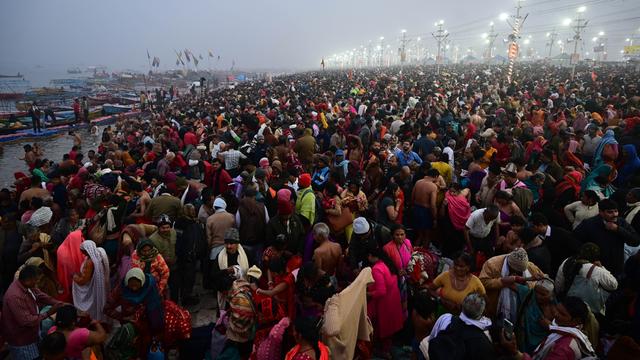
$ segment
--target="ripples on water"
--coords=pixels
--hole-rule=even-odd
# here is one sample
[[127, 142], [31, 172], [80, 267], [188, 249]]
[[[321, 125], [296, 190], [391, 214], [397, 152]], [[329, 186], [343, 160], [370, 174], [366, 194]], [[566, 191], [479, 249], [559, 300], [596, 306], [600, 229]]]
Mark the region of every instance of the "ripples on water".
[[[14, 182], [14, 178], [13, 174], [16, 172], [23, 172], [28, 174], [28, 168], [24, 160], [20, 160], [24, 155], [23, 145], [28, 144], [38, 144], [44, 151], [43, 157], [56, 162], [60, 162], [64, 154], [69, 152], [73, 145], [73, 139], [66, 131], [62, 135], [34, 140], [23, 140], [11, 143], [0, 143], [4, 150], [0, 156], [0, 188], [9, 188]], [[86, 157], [86, 153], [91, 149], [96, 150], [99, 144], [100, 136], [91, 136], [89, 128], [75, 130], [82, 139], [82, 152]], [[98, 134], [102, 134], [103, 127], [99, 127]]]

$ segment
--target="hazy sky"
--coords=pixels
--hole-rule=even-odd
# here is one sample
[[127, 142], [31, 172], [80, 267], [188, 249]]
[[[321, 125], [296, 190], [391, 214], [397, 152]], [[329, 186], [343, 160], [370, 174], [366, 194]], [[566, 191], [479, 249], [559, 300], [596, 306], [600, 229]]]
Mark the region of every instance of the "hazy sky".
[[[500, 34], [497, 45], [502, 47], [501, 40], [508, 31], [507, 24], [498, 21], [498, 13], [512, 12], [517, 0], [461, 0], [447, 1], [425, 0], [326, 0], [322, 1], [300, 0], [153, 0], [0, 0], [0, 71], [19, 66], [81, 66], [103, 64], [112, 69], [144, 69], [147, 65], [146, 51], [160, 58], [162, 69], [174, 68], [176, 57], [173, 51], [187, 48], [206, 57], [201, 66], [208, 67], [207, 54], [209, 49], [222, 58], [217, 68], [228, 68], [234, 58], [237, 68], [271, 68], [304, 69], [318, 67], [323, 56], [358, 47], [382, 36], [396, 49], [401, 29], [406, 29], [410, 38], [420, 36], [434, 52], [436, 44], [430, 35], [436, 20], [444, 19], [454, 44], [480, 52], [484, 46], [480, 34], [487, 31], [490, 20], [495, 20]], [[527, 0], [523, 11], [530, 14], [524, 25], [523, 36], [532, 35], [531, 43], [541, 54], [545, 54], [545, 33], [556, 27], [564, 41], [571, 36], [569, 28], [560, 25], [564, 18], [573, 16], [579, 5], [587, 5], [585, 17], [592, 20], [584, 36], [585, 52], [593, 47], [592, 38], [603, 30], [608, 41], [609, 56], [617, 59], [626, 39], [635, 33], [636, 44], [640, 45], [640, 0]]]

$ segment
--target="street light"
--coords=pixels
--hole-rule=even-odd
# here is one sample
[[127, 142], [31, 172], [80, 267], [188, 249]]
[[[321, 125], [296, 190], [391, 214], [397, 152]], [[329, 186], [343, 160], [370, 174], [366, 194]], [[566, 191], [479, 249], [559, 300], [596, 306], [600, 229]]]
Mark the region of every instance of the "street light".
[[565, 18], [562, 23], [565, 26], [569, 26], [571, 24], [572, 20], [573, 19], [567, 18]]
[[594, 42], [596, 42], [598, 39], [598, 37], [593, 37], [592, 40]]
[[484, 39], [485, 39], [489, 36], [488, 35], [487, 33], [483, 33], [482, 35], [481, 33], [481, 38]]
[[530, 43], [530, 39], [525, 39], [523, 43], [526, 45], [528, 45]]
[[502, 13], [500, 13], [498, 18], [500, 19], [498, 20], [505, 21], [509, 18], [509, 14], [504, 12]]
[[586, 11], [586, 6], [580, 6], [577, 10], [578, 13], [582, 13]]
[[405, 33], [408, 31], [406, 29], [402, 29], [401, 32], [401, 33]]
[[601, 31], [597, 34], [600, 36], [604, 36], [605, 35], [604, 31]]

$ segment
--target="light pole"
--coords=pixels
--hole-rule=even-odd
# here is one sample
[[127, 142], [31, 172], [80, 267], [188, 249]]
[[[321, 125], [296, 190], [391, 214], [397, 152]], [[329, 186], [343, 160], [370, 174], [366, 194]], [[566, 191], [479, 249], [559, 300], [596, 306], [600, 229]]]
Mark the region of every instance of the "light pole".
[[383, 66], [384, 58], [384, 37], [382, 36], [378, 39], [380, 40], [379, 51], [379, 66], [381, 67]]
[[402, 33], [400, 54], [400, 63], [403, 68], [406, 60], [406, 42], [407, 44], [406, 34], [407, 30], [404, 29], [400, 31]]
[[518, 55], [518, 46], [517, 42], [520, 36], [521, 29], [524, 22], [528, 16], [528, 14], [522, 16], [521, 14], [522, 4], [523, 0], [517, 0], [516, 13], [513, 17], [513, 24], [507, 20], [512, 29], [512, 32], [509, 36], [510, 43], [508, 55], [509, 59], [509, 63], [507, 75], [507, 79], [509, 83], [511, 83], [515, 61]]
[[546, 34], [546, 35], [549, 40], [546, 45], [549, 47], [548, 56], [549, 60], [551, 58], [553, 46], [556, 41], [558, 34], [555, 30], [555, 27], [552, 31], [552, 32]]
[[583, 18], [582, 15], [586, 10], [586, 6], [582, 6], [577, 9], [577, 11], [575, 19], [575, 23], [573, 27], [574, 33], [573, 39], [574, 45], [574, 49], [571, 58], [572, 69], [571, 74], [571, 79], [573, 80], [575, 76], [575, 69], [577, 64], [579, 60], [579, 54], [577, 53], [578, 45], [578, 41], [582, 40], [581, 35], [582, 32], [589, 22]]
[[488, 46], [486, 52], [486, 61], [489, 62], [492, 60], [493, 56], [493, 48], [496, 37], [497, 38], [498, 34], [495, 32], [494, 27], [494, 23], [493, 21], [489, 23], [490, 27], [490, 32], [487, 34], [485, 42], [486, 42]]
[[443, 28], [444, 24], [444, 20], [440, 20], [434, 24], [439, 28], [435, 33], [432, 33], [432, 35], [437, 42], [437, 50], [436, 63], [437, 75], [441, 74], [440, 73], [440, 66], [443, 60], [442, 51], [442, 47], [443, 43], [448, 37], [448, 32]]

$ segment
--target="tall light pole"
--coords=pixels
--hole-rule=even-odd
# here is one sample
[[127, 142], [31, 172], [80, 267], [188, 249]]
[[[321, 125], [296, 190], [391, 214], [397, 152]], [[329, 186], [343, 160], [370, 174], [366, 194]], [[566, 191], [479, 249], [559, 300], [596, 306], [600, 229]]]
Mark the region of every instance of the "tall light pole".
[[407, 41], [406, 34], [407, 30], [404, 29], [400, 32], [402, 32], [401, 44], [400, 53], [400, 63], [402, 67], [403, 67], [406, 60], [406, 44], [408, 40]]
[[444, 20], [440, 20], [434, 24], [439, 28], [435, 33], [432, 33], [432, 35], [437, 42], [437, 50], [436, 63], [437, 75], [441, 74], [440, 73], [440, 66], [443, 60], [442, 51], [442, 47], [443, 43], [448, 37], [448, 32], [443, 28], [444, 24]]
[[512, 27], [512, 32], [509, 36], [509, 42], [510, 40], [508, 56], [509, 58], [509, 63], [507, 75], [507, 79], [509, 83], [511, 83], [515, 61], [518, 55], [518, 41], [522, 27], [524, 22], [528, 16], [528, 14], [523, 16], [521, 13], [523, 0], [518, 0], [517, 2], [516, 11], [515, 15], [512, 16], [513, 22], [506, 21]]
[[552, 31], [552, 32], [546, 34], [547, 38], [549, 39], [547, 43], [545, 44], [549, 47], [548, 54], [548, 58], [550, 59], [551, 57], [553, 46], [556, 41], [558, 34], [555, 30], [555, 27]]
[[382, 36], [378, 39], [380, 40], [379, 51], [380, 49], [379, 58], [379, 66], [382, 67], [384, 62], [384, 37]]
[[576, 66], [579, 61], [579, 54], [577, 53], [578, 47], [578, 43], [582, 40], [581, 35], [582, 31], [587, 27], [588, 21], [583, 18], [582, 15], [586, 10], [586, 6], [582, 6], [577, 9], [576, 16], [574, 20], [573, 31], [574, 29], [573, 43], [574, 41], [574, 49], [571, 58], [572, 69], [571, 74], [571, 79], [573, 80], [575, 76], [575, 70]]
[[490, 27], [490, 32], [486, 35], [485, 40], [488, 46], [486, 50], [485, 56], [485, 60], [486, 62], [490, 62], [492, 60], [493, 56], [493, 50], [495, 39], [497, 38], [498, 34], [495, 32], [494, 27], [494, 23], [493, 21], [489, 23]]

